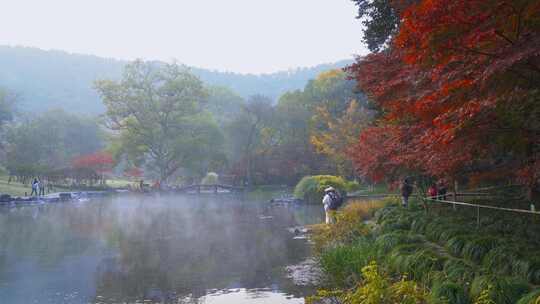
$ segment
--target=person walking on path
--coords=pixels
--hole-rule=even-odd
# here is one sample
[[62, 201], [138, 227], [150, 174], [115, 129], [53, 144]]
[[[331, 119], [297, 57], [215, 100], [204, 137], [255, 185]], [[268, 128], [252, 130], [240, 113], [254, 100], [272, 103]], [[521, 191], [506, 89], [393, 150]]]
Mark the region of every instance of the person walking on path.
[[442, 179], [440, 180], [439, 181], [437, 187], [438, 199], [441, 200], [446, 200], [447, 188], [444, 180]]
[[37, 196], [39, 196], [39, 182], [37, 178], [36, 177], [32, 183], [32, 191], [30, 196], [34, 196], [34, 194]]
[[408, 202], [409, 198], [413, 191], [413, 188], [407, 178], [405, 178], [402, 183], [401, 187], [402, 205], [404, 207], [408, 207]]
[[438, 194], [437, 187], [435, 183], [434, 183], [428, 188], [427, 195], [428, 197], [432, 199], [436, 199], [438, 198]]

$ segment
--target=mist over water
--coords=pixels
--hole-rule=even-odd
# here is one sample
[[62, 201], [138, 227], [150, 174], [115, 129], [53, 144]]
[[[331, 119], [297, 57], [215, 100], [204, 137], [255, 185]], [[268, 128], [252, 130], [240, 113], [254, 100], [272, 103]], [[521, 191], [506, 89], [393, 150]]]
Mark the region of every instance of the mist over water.
[[305, 240], [296, 239], [287, 228], [322, 221], [321, 206], [271, 205], [256, 199], [242, 199], [230, 196], [189, 197], [185, 196], [137, 197], [116, 197], [91, 202], [55, 204], [0, 209], [0, 242], [4, 245], [0, 250], [0, 299], [5, 303], [133, 303], [148, 300], [153, 303], [301, 303], [304, 295], [312, 291], [308, 288], [296, 286], [285, 275], [284, 266], [300, 263], [310, 255], [310, 249]]

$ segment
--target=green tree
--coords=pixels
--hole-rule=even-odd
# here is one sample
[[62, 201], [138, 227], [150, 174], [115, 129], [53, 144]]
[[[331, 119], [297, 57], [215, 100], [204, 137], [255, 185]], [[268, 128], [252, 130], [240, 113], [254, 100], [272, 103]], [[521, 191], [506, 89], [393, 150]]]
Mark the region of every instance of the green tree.
[[60, 110], [46, 112], [37, 116], [24, 115], [16, 122], [8, 126], [6, 132], [6, 167], [12, 175], [20, 175], [21, 170], [30, 175], [40, 175], [50, 170], [68, 167], [74, 157], [95, 152], [102, 149], [104, 145], [104, 134], [95, 119], [69, 114]]
[[261, 146], [264, 129], [268, 127], [273, 115], [274, 111], [271, 100], [265, 96], [259, 95], [254, 95], [249, 98], [247, 104], [243, 106], [241, 114], [237, 116], [235, 120], [228, 124], [227, 128], [228, 138], [231, 146], [232, 157], [239, 157], [237, 163], [239, 170], [244, 172], [238, 172], [245, 178], [244, 182], [249, 186], [253, 184], [254, 157], [257, 151]]
[[221, 126], [230, 121], [240, 113], [245, 105], [245, 100], [229, 88], [217, 86], [210, 86], [207, 88], [208, 94], [208, 100], [206, 105], [206, 109], [211, 113], [219, 125]]
[[187, 70], [175, 64], [158, 65], [154, 63], [139, 61], [135, 61], [125, 67], [122, 79], [118, 81], [104, 80], [97, 81], [95, 85], [107, 109], [106, 115], [108, 127], [120, 133], [126, 148], [132, 153], [140, 155], [159, 176], [160, 180], [165, 181], [179, 169], [187, 167], [192, 159], [208, 156], [203, 150], [210, 145], [214, 133], [215, 126], [202, 111], [203, 104], [207, 97], [207, 93], [201, 81]]
[[[368, 48], [373, 52], [378, 52], [385, 48], [390, 38], [397, 32], [400, 20], [399, 15], [399, 6], [391, 0], [351, 0], [358, 6], [358, 14], [357, 18], [362, 20], [365, 29], [363, 32], [363, 42], [367, 44]], [[408, 4], [411, 0], [402, 1]]]

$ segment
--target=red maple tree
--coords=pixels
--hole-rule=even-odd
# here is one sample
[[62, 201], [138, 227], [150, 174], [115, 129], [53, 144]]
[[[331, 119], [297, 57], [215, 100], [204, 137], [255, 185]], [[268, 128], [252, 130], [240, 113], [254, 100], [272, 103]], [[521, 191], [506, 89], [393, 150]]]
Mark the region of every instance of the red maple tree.
[[141, 178], [144, 174], [144, 171], [137, 167], [132, 167], [124, 172], [124, 175], [130, 178], [137, 179]]
[[101, 175], [111, 172], [115, 162], [112, 156], [109, 152], [103, 151], [94, 153], [80, 156], [72, 160], [72, 167], [79, 169], [83, 168], [86, 169], [90, 169], [97, 173]]
[[402, 11], [400, 28], [388, 50], [358, 59], [356, 63], [347, 69], [358, 82], [359, 86], [381, 110], [382, 116], [376, 124], [362, 133], [358, 143], [350, 152], [359, 172], [376, 180], [386, 176], [396, 177], [409, 171], [440, 177], [472, 176], [500, 172], [512, 172], [531, 189], [538, 189], [538, 175], [534, 168], [538, 168], [540, 143], [540, 0], [509, 1], [499, 0], [421, 0]]

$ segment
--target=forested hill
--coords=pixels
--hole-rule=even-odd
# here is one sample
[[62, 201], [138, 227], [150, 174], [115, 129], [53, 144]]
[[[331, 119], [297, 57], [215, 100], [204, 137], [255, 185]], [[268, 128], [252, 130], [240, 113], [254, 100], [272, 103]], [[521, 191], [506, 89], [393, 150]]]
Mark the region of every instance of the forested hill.
[[[35, 48], [0, 46], [0, 87], [15, 92], [20, 95], [20, 108], [24, 111], [39, 111], [54, 108], [61, 108], [70, 112], [95, 114], [103, 112], [104, 108], [93, 87], [94, 80], [104, 78], [116, 79], [120, 77], [125, 61], [110, 59], [87, 55], [72, 54], [60, 51], [46, 51]], [[255, 94], [262, 94], [276, 100], [285, 91], [303, 88], [307, 81], [323, 71], [344, 66], [352, 62], [351, 60], [344, 60], [333, 64], [324, 64], [309, 68], [301, 68], [293, 70], [261, 75], [251, 75], [214, 71], [192, 67], [192, 71], [208, 84], [229, 87], [243, 97]]]

